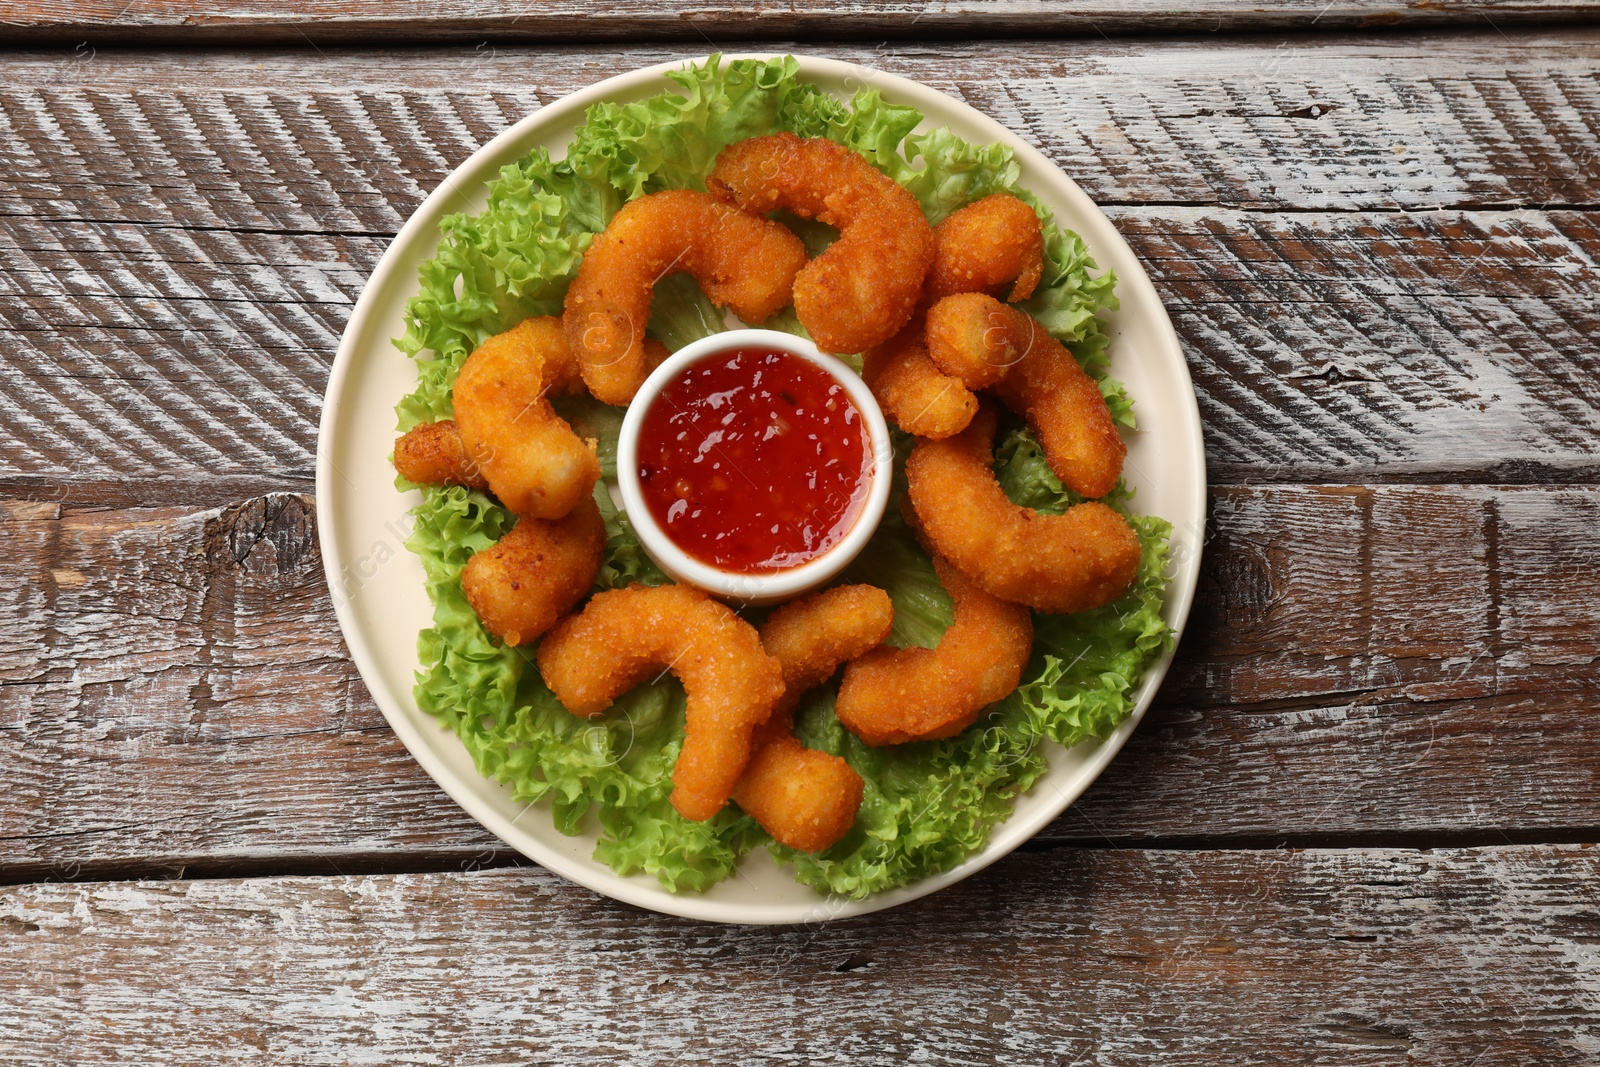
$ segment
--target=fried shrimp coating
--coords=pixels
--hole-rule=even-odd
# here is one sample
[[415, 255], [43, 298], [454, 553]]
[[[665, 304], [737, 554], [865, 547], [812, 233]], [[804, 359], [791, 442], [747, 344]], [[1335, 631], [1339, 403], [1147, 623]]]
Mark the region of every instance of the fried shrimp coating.
[[1097, 384], [1083, 370], [1075, 358], [1032, 317], [985, 294], [959, 294], [943, 298], [928, 311], [926, 338], [931, 361], [943, 372], [961, 380], [970, 388], [990, 388], [1008, 407], [1024, 417], [1038, 439], [1050, 468], [1066, 486], [1086, 497], [1099, 498], [1114, 489], [1127, 451]]
[[398, 474], [417, 485], [449, 484], [481, 489], [487, 488], [487, 482], [468, 454], [454, 420], [442, 420], [438, 422], [419, 424], [396, 441], [393, 460]]
[[1124, 517], [1101, 502], [1081, 502], [1060, 515], [1046, 515], [1010, 502], [999, 484], [992, 469], [992, 451], [997, 419], [993, 404], [985, 404], [964, 433], [942, 441], [919, 441], [906, 463], [907, 503], [921, 537], [936, 556], [941, 556], [989, 594], [1045, 612], [1072, 613], [1103, 606], [1119, 597], [1133, 583], [1141, 554], [1140, 543]]
[[1014, 691], [1033, 648], [1032, 614], [1026, 608], [988, 594], [936, 555], [933, 561], [940, 580], [954, 600], [954, 619], [935, 649], [886, 647], [871, 651], [846, 665], [835, 708], [839, 721], [867, 744], [876, 746], [951, 737], [972, 724], [983, 709]]
[[[1011, 300], [1025, 299], [1034, 289], [1042, 273], [1042, 239], [1039, 218], [1024, 202], [1007, 194], [995, 194], [958, 210], [934, 229], [934, 259], [925, 281], [923, 299], [925, 305], [955, 293], [996, 292], [1011, 281]], [[863, 376], [886, 414], [905, 432], [938, 440], [963, 431], [978, 408], [974, 389], [993, 383], [1000, 375], [973, 375], [970, 382], [943, 372], [930, 358], [926, 341], [926, 319], [916, 314], [894, 338], [863, 353]]]
[[770, 718], [754, 735], [753, 753], [732, 798], [781, 844], [801, 851], [820, 852], [837, 842], [852, 827], [865, 789], [861, 776], [842, 758], [804, 747], [793, 733], [793, 714], [803, 693], [826, 680], [841, 663], [854, 659], [883, 642], [891, 630], [894, 609], [886, 592], [870, 585], [839, 586], [777, 608], [760, 630], [762, 645], [781, 665], [786, 692]]
[[1009, 316], [994, 309], [1006, 307], [985, 293], [965, 292], [941, 298], [930, 307], [925, 326], [924, 339], [935, 367], [973, 390], [989, 388], [1005, 378], [1029, 350], [1030, 335], [1023, 333], [1024, 345], [1020, 350], [1014, 342]]
[[887, 342], [864, 352], [862, 375], [886, 416], [904, 431], [918, 436], [939, 439], [958, 433], [969, 424], [978, 407], [977, 397], [957, 378], [944, 374], [932, 363], [923, 339], [923, 320], [919, 317], [913, 319], [901, 332]]
[[1007, 301], [1018, 302], [1030, 298], [1042, 275], [1043, 257], [1042, 226], [1034, 209], [1010, 194], [993, 194], [957, 210], [934, 228], [934, 259], [925, 284], [925, 298], [932, 300], [959, 293], [982, 292], [997, 296], [1007, 283], [1012, 283]]
[[529, 318], [511, 330], [488, 339], [464, 362], [453, 388], [453, 406], [462, 443], [493, 493], [507, 509], [521, 516], [548, 519], [562, 518], [590, 494], [601, 473], [594, 442], [582, 440], [552, 408], [546, 394], [568, 391], [578, 385], [576, 366], [557, 317]]
[[860, 584], [834, 587], [788, 603], [774, 611], [759, 631], [763, 646], [781, 665], [786, 693], [778, 708], [791, 714], [803, 693], [827, 680], [839, 666], [883, 642], [889, 635], [893, 621], [893, 604], [884, 589]]
[[684, 743], [673, 772], [672, 805], [689, 820], [711, 819], [726, 804], [750, 759], [753, 730], [766, 722], [784, 690], [781, 665], [764, 651], [756, 630], [727, 607], [689, 586], [634, 586], [595, 594], [581, 613], [567, 617], [542, 639], [536, 661], [547, 685], [570, 711], [585, 718], [600, 714], [619, 695], [666, 669], [678, 676], [688, 696]]
[[604, 522], [592, 496], [557, 521], [524, 517], [494, 545], [471, 556], [461, 574], [462, 591], [486, 628], [510, 646], [525, 644], [547, 631], [589, 591], [601, 564], [605, 542]]
[[804, 243], [783, 225], [740, 210], [704, 193], [679, 188], [643, 196], [625, 205], [589, 246], [567, 295], [563, 320], [567, 337], [580, 362], [583, 379], [593, 396], [608, 404], [627, 405], [651, 368], [644, 334], [657, 281], [670, 274], [685, 271], [695, 278], [708, 298], [719, 307], [727, 307], [747, 323], [758, 324], [790, 303], [794, 281], [806, 258]]
[[802, 269], [794, 281], [793, 300], [797, 316], [824, 352], [857, 353], [891, 339], [911, 318], [921, 296], [924, 278], [933, 257], [933, 234], [915, 197], [855, 152], [824, 138], [803, 138], [784, 132], [737, 142], [721, 151], [706, 184], [711, 193], [759, 214], [781, 208], [840, 229], [839, 239]]

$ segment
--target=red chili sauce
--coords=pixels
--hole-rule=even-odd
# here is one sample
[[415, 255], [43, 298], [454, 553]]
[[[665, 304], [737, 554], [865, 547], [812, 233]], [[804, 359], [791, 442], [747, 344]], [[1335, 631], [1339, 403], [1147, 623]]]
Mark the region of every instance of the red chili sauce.
[[714, 354], [691, 365], [660, 392], [643, 417], [638, 444], [639, 477], [645, 502], [665, 534], [693, 558], [723, 570], [747, 573], [775, 571], [797, 566], [823, 554], [847, 534], [865, 503], [872, 470], [872, 452], [861, 414], [842, 385], [821, 368], [790, 353], [755, 346]]

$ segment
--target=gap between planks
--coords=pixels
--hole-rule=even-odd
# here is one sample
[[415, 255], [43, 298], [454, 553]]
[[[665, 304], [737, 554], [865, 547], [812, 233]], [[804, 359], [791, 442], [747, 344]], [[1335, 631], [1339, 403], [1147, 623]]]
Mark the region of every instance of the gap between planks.
[[1226, 0], [1194, 0], [1179, 7], [1164, 0], [1083, 0], [1067, 6], [1012, 0], [965, 0], [936, 4], [907, 0], [789, 0], [783, 4], [730, 3], [725, 0], [609, 0], [601, 5], [577, 0], [519, 0], [495, 5], [455, 2], [417, 6], [396, 3], [307, 0], [267, 8], [206, 0], [78, 0], [18, 0], [0, 22], [17, 43], [135, 43], [153, 45], [359, 44], [465, 41], [693, 41], [728, 33], [763, 40], [792, 37], [857, 40], [899, 35], [938, 40], [959, 37], [1105, 37], [1115, 35], [1314, 32], [1455, 27], [1520, 27], [1591, 21], [1600, 13], [1600, 5], [1579, 0], [1396, 3], [1384, 0], [1275, 0], [1244, 5]]
[[[227, 857], [221, 856], [168, 857], [144, 861], [77, 861], [12, 865], [0, 860], [0, 886], [95, 883], [448, 874], [540, 866], [501, 841], [483, 841], [456, 846], [384, 851], [333, 851]], [[1591, 847], [1600, 842], [1600, 826], [1526, 830], [1332, 833], [1100, 839], [1060, 836], [1058, 829], [1046, 828], [1016, 848], [1019, 853], [1038, 853], [1064, 849], [1152, 852], [1230, 852], [1402, 850], [1420, 852], [1548, 845]]]

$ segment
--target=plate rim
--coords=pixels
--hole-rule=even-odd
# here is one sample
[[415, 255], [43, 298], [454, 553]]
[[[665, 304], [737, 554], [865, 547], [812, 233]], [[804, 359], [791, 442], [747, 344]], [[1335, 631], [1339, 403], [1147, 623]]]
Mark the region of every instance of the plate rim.
[[[551, 852], [535, 839], [506, 833], [512, 825], [467, 788], [433, 750], [393, 692], [381, 682], [376, 657], [347, 597], [330, 596], [350, 657], [379, 710], [411, 756], [459, 807], [513, 850], [569, 880], [605, 896], [649, 910], [702, 921], [754, 925], [785, 925], [865, 915], [916, 900], [975, 874], [1014, 851], [1071, 806], [1101, 774], [1143, 718], [1165, 678], [1186, 629], [1198, 582], [1200, 550], [1204, 542], [1207, 488], [1203, 434], [1191, 376], [1175, 328], [1143, 266], [1109, 218], [1060, 167], [1017, 134], [965, 102], [912, 79], [841, 60], [795, 52], [719, 53], [722, 61], [794, 57], [801, 77], [826, 76], [873, 85], [897, 103], [909, 103], [928, 115], [918, 98], [930, 95], [1012, 148], [1025, 170], [1047, 176], [1080, 215], [1101, 220], [1107, 232], [1088, 244], [1093, 255], [1108, 241], [1118, 243], [1137, 273], [1118, 273], [1118, 292], [1125, 298], [1130, 287], [1142, 290], [1140, 303], [1154, 309], [1154, 329], [1189, 403], [1181, 405], [1188, 471], [1175, 474], [1197, 490], [1200, 509], [1191, 520], [1193, 553], [1168, 583], [1166, 604], [1174, 645], [1146, 670], [1135, 709], [1079, 770], [1080, 781], [1018, 826], [1016, 813], [994, 826], [987, 846], [955, 866], [904, 887], [853, 900], [818, 893], [815, 905], [756, 912], [694, 893], [673, 893], [653, 881], [647, 884], [618, 875], [596, 860]], [[664, 73], [708, 61], [709, 54], [665, 61], [607, 77], [527, 114], [485, 143], [449, 172], [408, 217], [367, 278], [340, 339], [330, 371], [319, 422], [314, 489], [318, 506], [318, 537], [325, 578], [332, 594], [348, 566], [338, 544], [334, 445], [345, 392], [376, 305], [396, 272], [415, 268], [405, 254], [423, 230], [432, 230], [437, 244], [437, 223], [448, 202], [463, 195], [462, 176], [536, 136], [540, 127], [559, 124], [593, 104], [654, 80], [671, 89]], [[1015, 839], [1001, 845], [1002, 829]]]

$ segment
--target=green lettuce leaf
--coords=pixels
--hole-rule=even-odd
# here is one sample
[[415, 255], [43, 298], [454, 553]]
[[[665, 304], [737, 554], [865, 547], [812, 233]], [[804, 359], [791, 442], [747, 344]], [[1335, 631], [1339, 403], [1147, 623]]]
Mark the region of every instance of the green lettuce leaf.
[[931, 559], [916, 541], [896, 506], [891, 506], [886, 513], [878, 532], [846, 570], [844, 581], [875, 585], [885, 589], [893, 603], [894, 619], [888, 643], [896, 647], [935, 647], [953, 618], [953, 603], [936, 575]]
[[399, 404], [400, 429], [452, 416], [449, 393], [461, 363], [481, 342], [530, 316], [558, 313], [572, 274], [593, 235], [621, 202], [613, 190], [611, 195], [578, 179], [565, 162], [553, 162], [541, 148], [517, 164], [506, 166], [489, 186], [488, 206], [480, 215], [452, 214], [441, 221], [441, 239], [435, 255], [419, 269], [419, 293], [408, 301], [405, 315], [406, 329], [396, 346], [418, 360], [419, 388]]
[[636, 583], [653, 586], [668, 584], [668, 579], [645, 553], [627, 516], [616, 505], [606, 484], [600, 483], [595, 486], [595, 496], [606, 528], [606, 549], [595, 587], [602, 590], [620, 588]]
[[983, 847], [993, 826], [1009, 816], [1016, 794], [1032, 785], [1046, 767], [1035, 738], [1024, 729], [1020, 713], [1003, 705], [956, 738], [881, 748], [869, 748], [841, 727], [833, 711], [833, 687], [826, 687], [811, 695], [797, 718], [797, 734], [806, 745], [844, 757], [863, 777], [864, 794], [854, 827], [838, 844], [823, 853], [802, 853], [774, 843], [768, 847], [777, 860], [791, 865], [799, 882], [856, 900], [952, 867]]
[[[730, 809], [707, 823], [685, 821], [669, 804], [671, 770], [681, 743], [685, 699], [681, 687], [670, 677], [627, 693], [603, 719], [583, 720], [568, 713], [543, 684], [526, 649], [504, 647], [485, 631], [461, 591], [460, 572], [472, 553], [494, 543], [512, 525], [512, 517], [482, 494], [457, 487], [428, 487], [415, 513], [416, 523], [407, 545], [424, 560], [435, 623], [419, 637], [418, 704], [454, 729], [483, 775], [510, 785], [514, 800], [531, 803], [547, 801], [557, 826], [565, 833], [578, 833], [593, 810], [603, 834], [597, 854], [624, 873], [644, 869], [673, 889], [700, 890], [726, 876], [749, 845], [749, 819]], [[619, 566], [608, 542], [607, 568]]]
[[682, 91], [661, 93], [646, 100], [626, 104], [600, 103], [592, 106], [567, 155], [575, 172], [597, 185], [616, 189], [625, 201], [645, 193], [671, 188], [704, 189], [704, 179], [722, 148], [749, 137], [827, 120], [822, 117], [843, 112], [844, 106], [815, 87], [798, 79], [798, 63], [790, 56], [767, 61], [741, 60], [724, 64], [714, 55], [708, 63], [666, 73]]
[[667, 276], [656, 284], [647, 333], [661, 342], [671, 351], [675, 352], [689, 344], [727, 329], [725, 315], [704, 294], [694, 279], [688, 273]]

